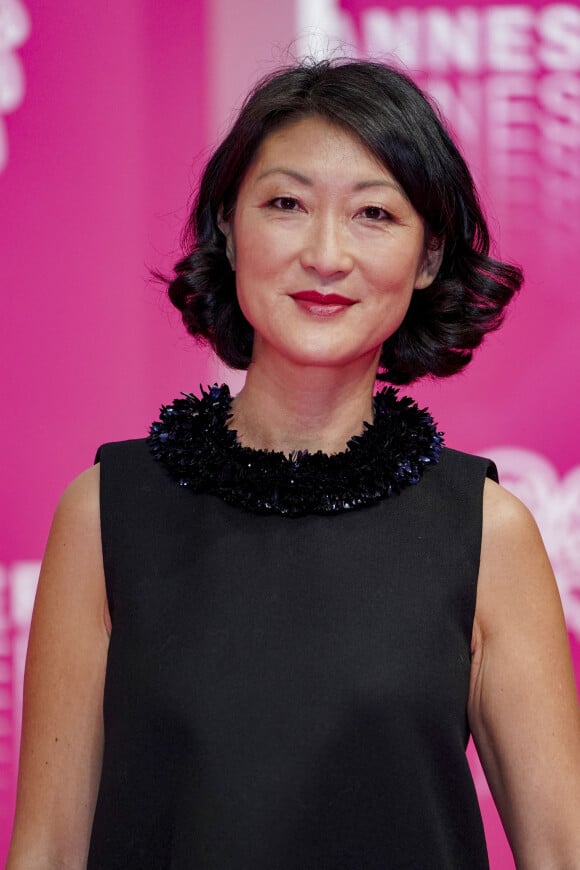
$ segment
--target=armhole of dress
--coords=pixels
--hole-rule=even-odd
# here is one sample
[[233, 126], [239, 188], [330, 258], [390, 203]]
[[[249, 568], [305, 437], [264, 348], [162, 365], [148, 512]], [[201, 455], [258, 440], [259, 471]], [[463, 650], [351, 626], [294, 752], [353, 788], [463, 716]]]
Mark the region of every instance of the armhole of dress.
[[103, 530], [103, 517], [102, 462], [102, 450], [105, 445], [101, 445], [97, 450], [93, 464], [99, 464], [99, 504], [100, 524], [101, 546], [105, 579], [105, 601], [103, 609], [103, 623], [108, 636], [110, 639], [112, 628], [112, 610], [109, 599], [110, 595], [109, 585], [108, 581], [107, 560], [105, 552], [105, 546]]
[[485, 482], [488, 478], [499, 485], [499, 476], [496, 464], [491, 459], [483, 458], [485, 465], [483, 481], [481, 481], [480, 510], [479, 535], [479, 554], [477, 564], [477, 573], [473, 603], [473, 608], [471, 624], [471, 632], [472, 640], [475, 626], [475, 622], [477, 607], [477, 598], [479, 586], [479, 579], [481, 568], [481, 558], [483, 539], [483, 531], [484, 509], [483, 503], [484, 495]]
[[499, 477], [498, 470], [496, 464], [492, 460], [486, 459], [487, 466], [486, 469], [486, 478], [488, 478], [499, 484]]

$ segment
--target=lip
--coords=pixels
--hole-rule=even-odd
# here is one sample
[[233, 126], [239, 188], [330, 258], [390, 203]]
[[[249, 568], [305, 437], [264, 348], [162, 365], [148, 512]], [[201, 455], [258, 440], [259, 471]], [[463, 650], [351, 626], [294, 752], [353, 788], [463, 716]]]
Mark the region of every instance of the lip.
[[335, 293], [325, 294], [312, 290], [307, 291], [301, 291], [297, 293], [291, 294], [292, 298], [296, 300], [315, 303], [319, 305], [346, 306], [354, 304], [354, 300], [347, 298]]

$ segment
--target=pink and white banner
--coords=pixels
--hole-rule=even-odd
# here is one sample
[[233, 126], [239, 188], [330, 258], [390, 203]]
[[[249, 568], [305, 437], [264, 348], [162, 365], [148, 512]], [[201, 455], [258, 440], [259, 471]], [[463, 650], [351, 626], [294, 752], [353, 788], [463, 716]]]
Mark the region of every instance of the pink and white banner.
[[[287, 58], [284, 50], [320, 52], [342, 40], [352, 53], [398, 61], [437, 99], [458, 137], [477, 178], [500, 255], [524, 265], [527, 282], [503, 330], [489, 340], [466, 374], [441, 384], [421, 384], [408, 391], [431, 408], [450, 445], [496, 458], [504, 481], [534, 512], [553, 562], [565, 608], [576, 669], [580, 678], [580, 406], [577, 396], [580, 300], [575, 285], [580, 266], [580, 13], [578, 3], [407, 2], [403, 5], [377, 0], [252, 0], [242, 4], [229, 0], [131, 0], [103, 5], [65, 0], [0, 0], [0, 272], [2, 292], [0, 327], [2, 501], [0, 519], [0, 862], [5, 854], [12, 816], [25, 644], [38, 567], [55, 503], [67, 482], [90, 463], [101, 441], [143, 436], [160, 403], [228, 374], [189, 343], [149, 268], [168, 269], [177, 256], [179, 234], [199, 167], [252, 80]], [[485, 817], [492, 868], [514, 868], [476, 759], [472, 760]]]

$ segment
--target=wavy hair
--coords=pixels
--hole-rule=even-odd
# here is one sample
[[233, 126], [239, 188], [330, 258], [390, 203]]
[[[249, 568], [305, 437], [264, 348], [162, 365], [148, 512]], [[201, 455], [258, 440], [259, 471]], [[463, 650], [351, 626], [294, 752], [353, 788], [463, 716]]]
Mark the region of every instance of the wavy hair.
[[183, 237], [185, 255], [175, 266], [175, 278], [167, 280], [169, 299], [180, 312], [189, 333], [208, 342], [227, 366], [246, 370], [252, 358], [253, 329], [244, 316], [237, 301], [235, 277], [227, 258], [225, 237], [218, 227], [218, 217], [231, 215], [242, 180], [266, 137], [286, 124], [309, 117], [321, 117], [355, 135], [398, 181], [416, 211], [423, 217], [431, 244], [444, 244], [443, 258], [436, 278], [427, 288], [415, 290], [402, 325], [383, 344], [377, 379], [403, 385], [424, 376], [445, 377], [455, 374], [468, 364], [487, 333], [498, 328], [503, 321], [505, 309], [524, 279], [520, 268], [489, 257], [490, 236], [470, 171], [434, 106], [409, 77], [394, 68], [378, 62], [329, 59], [285, 67], [263, 78], [247, 97], [231, 129], [207, 163]]

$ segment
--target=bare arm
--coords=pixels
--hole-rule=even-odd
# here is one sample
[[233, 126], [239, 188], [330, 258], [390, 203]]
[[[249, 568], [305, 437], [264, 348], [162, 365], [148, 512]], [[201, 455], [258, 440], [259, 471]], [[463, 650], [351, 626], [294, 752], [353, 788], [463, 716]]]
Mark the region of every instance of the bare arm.
[[580, 713], [562, 608], [553, 574], [534, 520], [520, 501], [489, 480], [485, 486], [482, 554], [473, 640], [472, 677], [468, 712], [474, 739], [517, 863], [520, 870], [577, 870], [580, 866]]
[[7, 870], [41, 870], [45, 868], [83, 868], [86, 864], [92, 820], [100, 776], [103, 737], [102, 700], [108, 643], [106, 598], [102, 559], [99, 514], [99, 467], [95, 466], [82, 474], [65, 491], [55, 514], [44, 558], [35, 602], [26, 664], [22, 737], [16, 815]]

